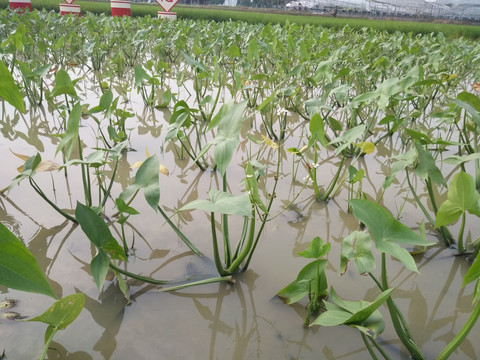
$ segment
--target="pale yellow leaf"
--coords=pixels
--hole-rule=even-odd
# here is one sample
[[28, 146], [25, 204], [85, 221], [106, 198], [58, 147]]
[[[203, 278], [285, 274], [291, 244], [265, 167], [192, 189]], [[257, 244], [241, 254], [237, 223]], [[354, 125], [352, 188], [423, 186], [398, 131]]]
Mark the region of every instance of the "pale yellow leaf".
[[138, 161], [136, 162], [129, 167], [133, 169], [135, 168], [139, 168], [142, 165], [144, 161]]
[[169, 176], [169, 171], [167, 167], [161, 164], [160, 163], [160, 167], [159, 172], [160, 172], [168, 176]]
[[36, 171], [38, 172], [47, 171], [51, 171], [58, 170], [60, 166], [60, 165], [52, 161], [48, 160], [46, 161], [41, 161], [39, 165], [37, 166]]
[[26, 155], [16, 153], [14, 152], [10, 149], [10, 150], [12, 153], [13, 154], [21, 159], [25, 161], [29, 159], [31, 157]]
[[[52, 161], [48, 160], [46, 161], [41, 161], [37, 167], [35, 171], [38, 172], [53, 171], [57, 170], [61, 166], [60, 165]], [[27, 161], [31, 156], [21, 154], [13, 152], [11, 149], [9, 150], [16, 156], [25, 161]], [[18, 172], [23, 172], [23, 165], [17, 168]]]
[[363, 153], [369, 154], [373, 153], [375, 149], [375, 145], [373, 143], [369, 142], [362, 142], [360, 143], [354, 143], [354, 145], [360, 148]]
[[268, 146], [274, 149], [278, 149], [279, 146], [273, 141], [264, 135], [262, 134], [261, 136], [264, 141], [267, 145]]
[[[169, 176], [169, 171], [167, 167], [161, 164], [159, 166], [159, 172], [164, 174], [168, 176]], [[138, 161], [136, 162], [130, 166], [131, 169], [138, 168], [142, 165], [144, 161]]]

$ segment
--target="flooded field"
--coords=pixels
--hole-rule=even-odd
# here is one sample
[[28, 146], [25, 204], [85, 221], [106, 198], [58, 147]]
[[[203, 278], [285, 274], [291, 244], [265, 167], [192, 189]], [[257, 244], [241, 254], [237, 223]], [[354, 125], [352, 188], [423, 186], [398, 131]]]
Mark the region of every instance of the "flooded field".
[[[476, 105], [474, 85], [477, 74], [471, 70], [480, 59], [478, 46], [465, 41], [446, 51], [452, 44], [441, 38], [360, 32], [289, 28], [186, 22], [168, 24], [149, 19], [128, 23], [93, 17], [77, 32], [89, 40], [81, 48], [91, 50], [83, 65], [77, 52], [50, 55], [40, 82], [29, 84], [20, 65], [12, 72], [25, 95], [25, 114], [5, 101], [1, 101], [0, 138], [1, 165], [0, 188], [8, 187], [28, 158], [39, 152], [42, 160], [68, 166], [39, 171], [0, 194], [0, 221], [27, 246], [44, 272], [57, 298], [76, 293], [85, 293], [85, 307], [73, 323], [55, 335], [47, 353], [47, 359], [370, 359], [369, 351], [358, 330], [350, 326], [304, 326], [308, 303], [307, 296], [288, 306], [277, 293], [297, 278], [300, 270], [312, 260], [301, 256], [316, 236], [332, 247], [323, 258], [331, 301], [331, 287], [344, 300], [373, 302], [381, 291], [372, 278], [382, 278], [382, 252], [385, 256], [391, 295], [426, 359], [434, 359], [468, 321], [474, 307], [474, 284], [460, 287], [472, 263], [471, 254], [480, 229], [477, 215], [465, 210], [465, 223], [454, 221], [446, 226], [454, 239], [461, 233], [463, 252], [452, 238], [449, 245], [434, 223], [457, 172], [478, 176], [477, 113], [466, 105]], [[369, 275], [359, 275], [352, 257], [342, 277], [345, 237], [362, 228], [351, 199], [367, 199], [385, 209], [417, 235], [424, 230], [429, 246], [400, 245], [412, 253], [413, 266], [397, 248], [380, 251], [378, 238], [372, 248], [376, 266]], [[129, 261], [108, 255], [111, 265], [99, 292], [91, 268], [92, 261], [102, 249], [88, 240], [88, 230], [65, 216], [80, 220], [78, 203], [95, 208]], [[37, 359], [44, 346], [45, 323], [2, 320], [2, 344], [9, 359]], [[135, 33], [138, 53], [130, 59], [126, 48], [119, 52], [96, 52], [101, 39], [92, 40], [85, 29], [97, 22], [109, 27], [117, 37]], [[53, 302], [46, 296], [0, 287], [3, 298], [19, 300], [13, 310], [30, 319], [44, 312]], [[375, 340], [392, 359], [411, 359], [392, 324], [386, 304], [379, 307], [386, 327]], [[474, 340], [480, 335], [478, 323], [450, 358], [478, 359], [480, 351]], [[156, 185], [140, 183], [141, 174], [157, 158], [159, 201], [152, 206]], [[234, 281], [220, 281], [167, 292], [158, 291], [171, 286], [230, 275]], [[25, 58], [40, 51], [24, 48], [17, 57], [32, 69], [38, 61]], [[125, 274], [121, 270], [153, 279], [173, 281], [159, 286]], [[256, 244], [238, 266], [234, 266], [251, 239]], [[41, 86], [46, 93], [37, 105], [31, 103]], [[353, 60], [346, 45], [365, 51]], [[211, 37], [201, 38], [195, 35], [200, 27], [208, 29]], [[325, 51], [314, 49], [313, 39], [321, 38]], [[181, 239], [184, 235], [202, 255], [198, 255]], [[161, 33], [176, 34], [172, 40], [161, 42]], [[119, 198], [137, 211], [132, 213], [115, 200]], [[211, 189], [231, 197], [213, 199]], [[87, 160], [96, 151], [101, 152], [101, 160]], [[10, 64], [16, 60], [7, 53], [2, 60]], [[74, 137], [72, 124], [77, 111], [78, 121]], [[59, 210], [40, 197], [38, 188]], [[451, 69], [436, 63], [450, 59]], [[454, 163], [453, 155], [470, 159]], [[459, 62], [466, 54], [472, 62]], [[159, 36], [147, 36], [151, 29]], [[231, 248], [225, 251], [226, 237]]]

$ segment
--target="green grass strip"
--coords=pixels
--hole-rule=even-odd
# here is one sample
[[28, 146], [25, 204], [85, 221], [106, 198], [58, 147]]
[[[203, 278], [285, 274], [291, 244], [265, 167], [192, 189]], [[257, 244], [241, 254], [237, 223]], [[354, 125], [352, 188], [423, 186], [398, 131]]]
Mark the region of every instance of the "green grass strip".
[[[415, 34], [443, 33], [446, 37], [455, 38], [463, 37], [473, 39], [480, 39], [480, 26], [423, 22], [401, 21], [358, 18], [335, 18], [322, 15], [311, 15], [293, 12], [274, 10], [264, 10], [236, 7], [212, 6], [198, 6], [176, 5], [172, 11], [177, 13], [178, 18], [220, 21], [241, 21], [249, 23], [276, 24], [295, 23], [301, 25], [315, 25], [324, 27], [341, 29], [347, 25], [351, 28], [356, 29], [368, 28], [380, 31], [386, 31], [392, 33], [398, 31]], [[99, 2], [78, 0], [74, 3], [80, 5], [82, 13], [91, 12], [97, 14], [111, 14], [110, 2]], [[136, 3], [131, 3], [131, 16], [150, 16], [155, 17], [162, 8], [156, 4]], [[33, 9], [52, 11], [59, 11], [60, 0], [32, 0]], [[8, 0], [0, 0], [0, 8], [8, 7]]]

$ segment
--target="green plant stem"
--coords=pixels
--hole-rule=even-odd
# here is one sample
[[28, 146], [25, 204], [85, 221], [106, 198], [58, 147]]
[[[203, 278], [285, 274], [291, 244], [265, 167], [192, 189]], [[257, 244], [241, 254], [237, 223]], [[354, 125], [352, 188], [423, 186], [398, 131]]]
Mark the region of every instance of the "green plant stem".
[[[408, 327], [404, 326], [399, 318], [399, 312], [398, 308], [394, 305], [393, 301], [390, 296], [386, 302], [392, 321], [394, 327], [397, 334], [402, 342], [410, 353], [414, 360], [424, 360], [425, 358], [421, 350], [410, 336], [409, 331], [407, 331]], [[382, 272], [381, 276], [382, 280], [382, 286], [384, 289], [388, 289], [388, 285], [386, 265], [386, 254], [382, 251]]]
[[[435, 226], [435, 222], [426, 209], [418, 197], [412, 184], [411, 183], [408, 171], [409, 170], [405, 169], [407, 182], [410, 190], [416, 202], [424, 214], [425, 216], [432, 226]], [[450, 233], [446, 227], [445, 226], [441, 226], [440, 228], [439, 226], [439, 231], [442, 235], [442, 237], [446, 246], [449, 246], [453, 239]]]
[[[91, 196], [89, 196], [89, 187], [90, 189], [89, 179], [87, 179], [87, 175], [88, 171], [85, 170], [86, 166], [88, 170], [88, 168], [85, 164], [81, 164], [82, 181], [86, 205], [89, 207], [92, 205], [91, 200]], [[79, 155], [79, 159], [83, 161], [83, 152], [80, 138], [81, 137], [77, 136], [77, 140]]]
[[[408, 328], [408, 325], [406, 321], [395, 302], [392, 301], [392, 303], [397, 313], [398, 317], [398, 318], [402, 324], [408, 335], [409, 336], [411, 337], [411, 334]], [[387, 289], [384, 289], [381, 283], [375, 277], [372, 273], [369, 273], [370, 276], [374, 281], [377, 285], [381, 291], [385, 291]]]
[[361, 336], [364, 343], [369, 353], [373, 360], [378, 360], [378, 358], [372, 348], [368, 341], [367, 336], [362, 332], [361, 331]]
[[464, 232], [466, 219], [466, 215], [465, 210], [462, 214], [462, 219], [461, 224], [458, 235], [457, 240], [458, 247], [458, 251], [459, 253], [463, 253], [465, 251], [463, 239]]
[[157, 208], [162, 216], [163, 216], [165, 220], [172, 228], [175, 232], [180, 238], [196, 255], [203, 256], [203, 255], [200, 250], [197, 249], [181, 231], [169, 218], [159, 205], [157, 205]]
[[273, 187], [269, 201], [267, 207], [267, 211], [261, 220], [262, 222], [259, 229], [257, 234], [253, 245], [249, 255], [244, 264], [243, 271], [247, 270], [252, 257], [264, 228], [268, 218], [268, 213], [269, 215], [273, 202], [276, 195], [276, 190], [278, 183], [281, 160], [281, 153], [278, 149], [277, 152], [278, 152], [277, 165], [274, 185]]
[[224, 276], [207, 279], [194, 282], [180, 285], [167, 288], [158, 290], [158, 291], [162, 292], [166, 292], [178, 290], [183, 289], [189, 287], [206, 284], [220, 282], [228, 282], [233, 284], [235, 282], [232, 276], [228, 275], [229, 276]]
[[125, 255], [126, 257], [128, 254], [128, 247], [126, 241], [125, 231], [124, 227], [124, 223], [123, 222], [119, 225], [121, 225], [121, 235], [123, 247]]
[[221, 261], [220, 258], [218, 246], [218, 242], [216, 232], [215, 223], [214, 212], [211, 212], [210, 218], [211, 226], [212, 242], [213, 248], [214, 260], [218, 273], [222, 276], [230, 275], [229, 274], [229, 272], [225, 270]]
[[371, 338], [370, 339], [371, 341], [375, 347], [382, 355], [386, 360], [390, 360], [390, 358], [386, 352], [383, 349], [376, 341], [375, 339]]
[[184, 281], [188, 279], [189, 278], [177, 280], [160, 280], [154, 279], [150, 277], [144, 276], [138, 274], [132, 273], [126, 270], [120, 268], [111, 262], [109, 262], [109, 265], [111, 269], [117, 272], [127, 276], [131, 278], [139, 280], [148, 283], [158, 285], [162, 285], [171, 283], [175, 282]]
[[[340, 175], [344, 162], [346, 155], [345, 157], [345, 153], [342, 157], [342, 158], [337, 171], [331, 183], [329, 188], [326, 192], [323, 197], [323, 200], [326, 201], [329, 197], [332, 192], [333, 192], [333, 196], [335, 196], [335, 194], [343, 182], [347, 174], [343, 177], [341, 181], [337, 183], [337, 181]], [[336, 189], [335, 190], [335, 191], [332, 190]]]
[[252, 218], [250, 222], [250, 227], [248, 236], [247, 241], [244, 247], [240, 253], [237, 258], [235, 258], [227, 270], [230, 274], [235, 272], [237, 270], [244, 259], [253, 252], [254, 249], [253, 244], [254, 246], [255, 224], [256, 224], [255, 217], [255, 210], [253, 207], [252, 212]]
[[430, 199], [435, 216], [436, 215], [438, 211], [438, 209], [433, 191], [433, 189], [432, 182], [430, 177], [429, 175], [425, 181]]
[[455, 349], [461, 344], [475, 324], [478, 319], [480, 315], [480, 301], [478, 301], [475, 307], [467, 321], [457, 335], [452, 339], [438, 356], [436, 360], [444, 360], [448, 359]]
[[244, 244], [248, 229], [249, 219], [248, 217], [244, 216], [244, 220], [241, 234], [240, 239], [236, 247], [235, 251], [233, 255], [233, 258], [236, 258], [238, 256], [240, 249], [242, 249]]
[[184, 150], [195, 163], [200, 169], [201, 171], [205, 171], [206, 169], [206, 167], [201, 164], [199, 160], [199, 159], [195, 158], [197, 157], [189, 151], [188, 150], [183, 142], [179, 139], [178, 139], [181, 145], [182, 150]]
[[[110, 183], [105, 193], [104, 192], [104, 197], [101, 203], [101, 207], [103, 208], [111, 192], [115, 178], [118, 167], [118, 160], [115, 161], [115, 166], [112, 174]], [[137, 191], [138, 193], [138, 190]]]
[[322, 200], [322, 197], [319, 190], [317, 180], [317, 166], [318, 156], [316, 148], [314, 151], [314, 161], [313, 168], [311, 168], [310, 172], [310, 176], [313, 183], [313, 188], [316, 201], [318, 201]]
[[[44, 360], [46, 355], [49, 348], [49, 346], [54, 336], [58, 330], [58, 327], [54, 327], [53, 330], [47, 340], [46, 340], [44, 348], [41, 355], [40, 360]], [[49, 326], [51, 326], [50, 324]]]
[[59, 208], [58, 206], [49, 199], [48, 198], [38, 186], [31, 176], [30, 178], [29, 176], [29, 181], [33, 189], [51, 206], [59, 213], [66, 218], [71, 221], [77, 224], [78, 223], [76, 219], [75, 218]]
[[[228, 216], [227, 214], [222, 214], [222, 230], [224, 249], [224, 258], [226, 267], [229, 267], [231, 263], [231, 258], [230, 239], [229, 235]], [[227, 190], [227, 184], [226, 171], [222, 179], [222, 189], [225, 193]]]

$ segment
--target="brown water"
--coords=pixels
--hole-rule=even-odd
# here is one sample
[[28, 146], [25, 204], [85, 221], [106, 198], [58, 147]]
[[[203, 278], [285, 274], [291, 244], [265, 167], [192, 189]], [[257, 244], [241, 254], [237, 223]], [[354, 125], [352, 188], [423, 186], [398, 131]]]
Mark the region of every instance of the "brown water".
[[[274, 295], [295, 278], [307, 261], [297, 255], [317, 235], [332, 244], [327, 271], [329, 283], [342, 298], [353, 300], [373, 300], [379, 291], [369, 277], [358, 276], [353, 264], [344, 276], [338, 277], [340, 240], [356, 229], [359, 223], [347, 211], [346, 188], [328, 203], [316, 203], [311, 188], [306, 188], [288, 209], [268, 223], [248, 271], [238, 276], [236, 284], [210, 284], [170, 293], [159, 293], [157, 287], [129, 280], [131, 301], [129, 305], [111, 278], [105, 284], [103, 292], [99, 293], [89, 272], [89, 266], [94, 250], [80, 228], [66, 221], [52, 209], [25, 182], [0, 197], [0, 220], [26, 244], [45, 272], [58, 298], [78, 291], [86, 294], [85, 308], [77, 320], [65, 330], [57, 333], [48, 355], [51, 359], [370, 359], [359, 333], [345, 326], [303, 328], [306, 301], [288, 307]], [[471, 312], [473, 285], [460, 290], [460, 285], [469, 265], [465, 258], [454, 256], [455, 249], [446, 249], [433, 230], [427, 227], [428, 239], [437, 243], [416, 259], [421, 275], [406, 271], [396, 260], [388, 259], [390, 285], [396, 288], [393, 296], [409, 323], [415, 339], [429, 359], [433, 359], [462, 327]], [[130, 218], [127, 238], [135, 239], [134, 250], [129, 259], [127, 270], [161, 279], [175, 279], [190, 275], [217, 276], [211, 253], [210, 225], [206, 214], [201, 211], [184, 212], [175, 217], [184, 232], [207, 257], [202, 258], [192, 254], [157, 213], [153, 213], [140, 195], [133, 205], [141, 214]], [[175, 159], [170, 144], [162, 144], [170, 112], [145, 109], [135, 98], [130, 104], [136, 110], [138, 123], [130, 119], [132, 151], [128, 152], [121, 161], [113, 193], [118, 194], [133, 178], [136, 172], [128, 166], [145, 158], [145, 147], [170, 169], [170, 176], [161, 175], [161, 204], [170, 213], [195, 198], [207, 198], [210, 186], [221, 183], [218, 174], [209, 170], [202, 173], [190, 161]], [[61, 160], [54, 156], [56, 143], [47, 135], [56, 131], [50, 112], [37, 110], [26, 115], [5, 111], [6, 105], [2, 104], [0, 147], [1, 165], [0, 188], [7, 186], [23, 162], [8, 150], [29, 156], [40, 150], [43, 159]], [[5, 321], [1, 325], [3, 346], [9, 359], [34, 359], [42, 352], [45, 324]], [[61, 207], [72, 209], [82, 197], [81, 177], [77, 168], [71, 168], [67, 177], [58, 174], [40, 173], [36, 175], [37, 182]], [[362, 190], [375, 199], [381, 195], [381, 184], [390, 166], [388, 160], [395, 144], [394, 140], [383, 143], [374, 156], [367, 156], [360, 162], [367, 174]], [[417, 231], [423, 217], [401, 180], [387, 191], [382, 202], [396, 216], [401, 209], [400, 220]], [[300, 170], [295, 183], [291, 181], [291, 155], [284, 154], [278, 191], [272, 214], [280, 212], [301, 189], [304, 174]], [[30, 317], [41, 314], [53, 301], [45, 296], [19, 292], [0, 287], [3, 297], [21, 301], [15, 311]], [[409, 359], [389, 322], [386, 308], [381, 308], [388, 326], [379, 341], [395, 359]], [[476, 359], [480, 357], [480, 349], [476, 341], [480, 335], [480, 324], [476, 326], [452, 358], [461, 359]], [[237, 165], [245, 155], [239, 150], [228, 172], [230, 191], [237, 194], [241, 191], [242, 168]], [[93, 123], [85, 119], [81, 137], [88, 146], [96, 145]], [[480, 223], [470, 216], [467, 221], [469, 239], [475, 239], [480, 231]], [[321, 166], [321, 175], [326, 184], [335, 171], [327, 160]], [[275, 150], [268, 148], [261, 158], [274, 162], [276, 158]], [[298, 138], [294, 132], [287, 140], [285, 147], [298, 146]], [[230, 234], [241, 232], [241, 223], [232, 219]], [[268, 170], [267, 191], [272, 188], [272, 169]], [[300, 120], [292, 117], [292, 128], [301, 128]], [[106, 209], [107, 216], [115, 212], [110, 202]], [[119, 226], [111, 230], [119, 240]]]

